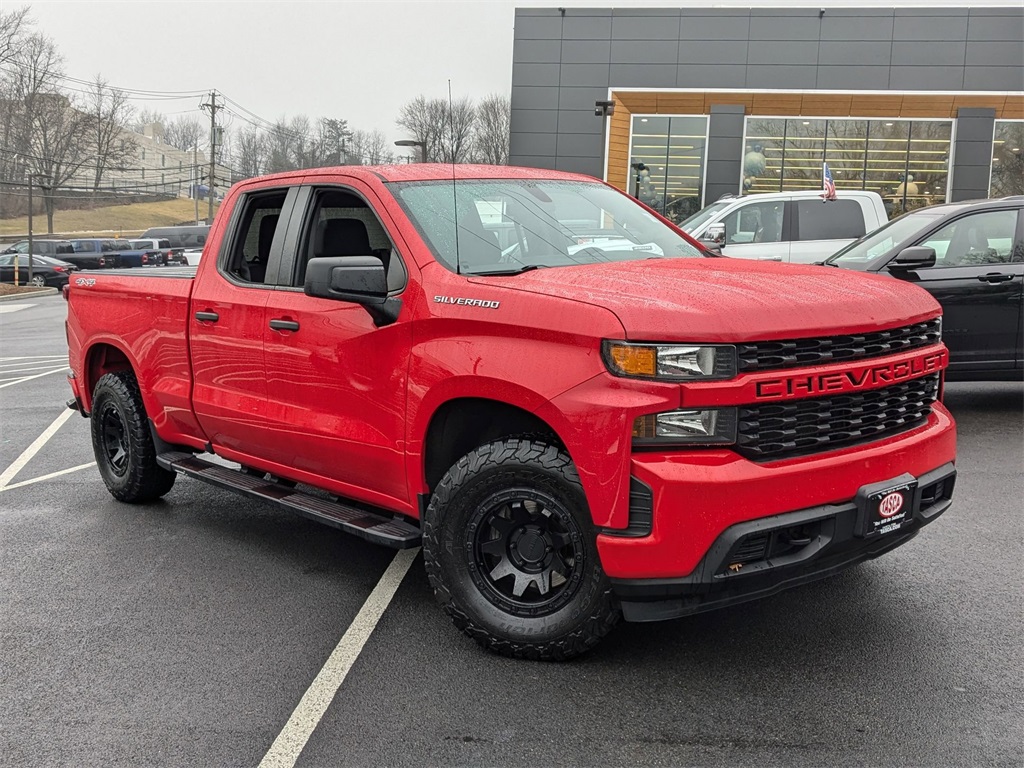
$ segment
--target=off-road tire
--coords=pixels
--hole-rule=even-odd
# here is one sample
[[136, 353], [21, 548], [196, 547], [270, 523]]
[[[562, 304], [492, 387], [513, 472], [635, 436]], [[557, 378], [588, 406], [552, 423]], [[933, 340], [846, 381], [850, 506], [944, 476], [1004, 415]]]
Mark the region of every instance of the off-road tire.
[[[567, 453], [557, 446], [527, 438], [510, 438], [483, 445], [460, 459], [447, 472], [434, 491], [423, 520], [423, 549], [426, 571], [437, 600], [459, 628], [486, 649], [509, 657], [554, 661], [570, 659], [592, 648], [616, 625], [621, 615], [599, 561], [593, 524], [576, 469]], [[498, 604], [504, 602], [493, 586], [502, 582], [488, 579], [486, 562], [480, 561], [480, 537], [487, 518], [480, 517], [489, 507], [500, 508], [500, 500], [517, 495], [545, 499], [560, 516], [551, 526], [559, 529], [559, 542], [571, 533], [572, 576], [563, 580], [564, 592], [556, 593], [544, 615], [524, 616], [532, 608], [515, 605], [516, 597], [508, 597], [508, 609]], [[541, 600], [539, 581], [526, 588]], [[547, 580], [548, 592], [554, 592], [552, 575]], [[501, 540], [513, 542], [514, 532]], [[519, 585], [520, 574], [514, 577], [516, 589]], [[547, 509], [536, 504], [532, 509]], [[506, 519], [493, 517], [503, 524]]]
[[91, 417], [91, 428], [94, 453], [101, 476], [111, 495], [117, 500], [128, 503], [142, 503], [155, 500], [168, 492], [174, 484], [176, 473], [164, 469], [156, 463], [156, 454], [137, 380], [131, 371], [119, 371], [102, 376], [94, 388]]

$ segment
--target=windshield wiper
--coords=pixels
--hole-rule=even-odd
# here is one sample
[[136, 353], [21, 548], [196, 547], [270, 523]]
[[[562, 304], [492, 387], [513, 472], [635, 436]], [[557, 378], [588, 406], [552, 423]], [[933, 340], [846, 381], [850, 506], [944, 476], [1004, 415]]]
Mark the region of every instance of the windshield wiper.
[[530, 264], [514, 269], [489, 271], [483, 272], [474, 272], [473, 275], [478, 276], [511, 276], [520, 274], [537, 269], [547, 268], [549, 265], [535, 264]]

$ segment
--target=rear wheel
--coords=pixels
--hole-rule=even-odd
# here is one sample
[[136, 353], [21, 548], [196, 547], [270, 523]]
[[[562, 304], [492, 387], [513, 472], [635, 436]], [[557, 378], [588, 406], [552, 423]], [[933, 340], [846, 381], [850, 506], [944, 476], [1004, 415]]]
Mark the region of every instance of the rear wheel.
[[176, 473], [164, 469], [156, 463], [156, 455], [137, 381], [131, 371], [120, 371], [104, 375], [94, 389], [91, 418], [91, 427], [94, 452], [100, 473], [110, 493], [118, 500], [129, 503], [140, 503], [154, 500], [166, 494], [174, 484]]
[[559, 447], [534, 440], [513, 438], [482, 446], [456, 462], [438, 485], [424, 518], [423, 544], [426, 567], [435, 595], [457, 626], [483, 646], [507, 656], [545, 660], [566, 660], [591, 648], [615, 625], [620, 617], [598, 557], [595, 534], [579, 478], [569, 456]]
[[45, 278], [41, 275], [33, 275], [29, 283], [34, 287], [45, 287]]

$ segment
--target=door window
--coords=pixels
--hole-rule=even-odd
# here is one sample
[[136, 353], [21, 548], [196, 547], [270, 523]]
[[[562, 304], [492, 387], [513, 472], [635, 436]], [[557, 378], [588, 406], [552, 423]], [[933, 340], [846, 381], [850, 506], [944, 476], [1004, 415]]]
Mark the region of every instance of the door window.
[[845, 239], [858, 239], [866, 233], [866, 228], [863, 211], [860, 204], [854, 199], [839, 199], [831, 201], [809, 199], [796, 201], [797, 215], [797, 233], [794, 240], [807, 241]]
[[306, 235], [302, 253], [299, 257], [293, 286], [301, 287], [304, 283], [306, 265], [309, 259], [325, 257], [364, 256], [371, 255], [380, 258], [385, 269], [389, 291], [397, 291], [404, 287], [406, 278], [405, 269], [385, 229], [368, 205], [359, 197], [346, 191], [334, 189], [317, 191], [313, 204], [314, 215]]
[[271, 248], [278, 226], [287, 190], [273, 190], [275, 191], [250, 194], [243, 203], [243, 211], [239, 226], [235, 231], [226, 263], [226, 271], [233, 279], [246, 283], [263, 285], [267, 280], [267, 268], [270, 258]]
[[726, 233], [725, 245], [753, 243], [777, 243], [782, 241], [782, 223], [785, 203], [781, 201], [747, 204], [725, 217], [724, 222]]
[[920, 244], [934, 249], [936, 253], [936, 267], [954, 267], [1008, 263], [1013, 259], [1017, 214], [1017, 210], [1002, 210], [978, 213], [962, 217], [941, 228]]

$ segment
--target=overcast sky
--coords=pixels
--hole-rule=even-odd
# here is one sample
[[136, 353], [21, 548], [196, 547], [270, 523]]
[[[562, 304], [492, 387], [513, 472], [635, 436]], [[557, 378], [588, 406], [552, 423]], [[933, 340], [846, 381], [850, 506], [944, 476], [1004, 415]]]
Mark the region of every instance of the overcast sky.
[[[431, 97], [446, 97], [449, 78], [455, 98], [510, 91], [514, 7], [645, 7], [701, 5], [728, 6], [808, 6], [977, 5], [976, 0], [866, 0], [838, 3], [828, 0], [711, 0], [640, 1], [562, 0], [551, 2], [500, 0], [288, 0], [202, 0], [198, 1], [140, 0], [36, 0], [22, 3], [0, 0], [0, 9], [29, 5], [37, 28], [51, 36], [65, 57], [67, 75], [89, 81], [100, 72], [111, 84], [128, 89], [166, 92], [216, 89], [254, 113], [268, 120], [300, 113], [348, 119], [351, 128], [383, 129], [391, 139], [401, 137], [393, 122], [402, 104], [421, 93]], [[196, 110], [198, 99], [192, 97], [137, 103], [170, 114]], [[984, 5], [1013, 5], [1021, 0], [991, 0]]]

